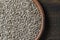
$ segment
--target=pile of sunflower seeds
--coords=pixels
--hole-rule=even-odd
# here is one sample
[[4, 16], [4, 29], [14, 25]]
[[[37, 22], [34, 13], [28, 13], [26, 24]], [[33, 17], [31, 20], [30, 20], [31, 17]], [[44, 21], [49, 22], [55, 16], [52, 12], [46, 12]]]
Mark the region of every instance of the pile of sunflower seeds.
[[0, 0], [0, 40], [35, 40], [35, 39], [38, 34], [40, 30], [41, 22], [41, 16], [35, 5], [32, 0]]

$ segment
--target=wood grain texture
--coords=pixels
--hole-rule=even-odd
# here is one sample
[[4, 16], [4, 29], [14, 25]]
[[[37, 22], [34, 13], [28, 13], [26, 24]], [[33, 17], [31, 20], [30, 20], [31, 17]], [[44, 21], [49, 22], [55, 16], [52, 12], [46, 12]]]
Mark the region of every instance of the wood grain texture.
[[60, 0], [41, 0], [41, 1], [46, 3], [46, 2], [51, 4], [52, 3], [60, 3]]
[[39, 1], [42, 5], [45, 11], [46, 19], [46, 23], [44, 32], [42, 36], [42, 39], [40, 40], [60, 40], [60, 0], [39, 0]]

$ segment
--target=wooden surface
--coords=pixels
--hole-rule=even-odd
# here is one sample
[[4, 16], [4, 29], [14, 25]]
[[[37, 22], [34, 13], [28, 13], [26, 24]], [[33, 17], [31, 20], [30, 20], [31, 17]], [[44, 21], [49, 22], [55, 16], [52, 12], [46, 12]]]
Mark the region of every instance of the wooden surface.
[[60, 0], [39, 0], [39, 3], [40, 1], [44, 9], [45, 13], [46, 16], [44, 17], [46, 18], [45, 21], [45, 29], [43, 35], [42, 33], [42, 38], [39, 40], [60, 40]]

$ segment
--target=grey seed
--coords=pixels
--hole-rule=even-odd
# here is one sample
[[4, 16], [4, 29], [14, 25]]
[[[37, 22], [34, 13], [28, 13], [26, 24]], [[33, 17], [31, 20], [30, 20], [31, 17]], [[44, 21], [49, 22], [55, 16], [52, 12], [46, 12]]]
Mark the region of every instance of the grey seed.
[[38, 34], [40, 30], [41, 22], [41, 18], [42, 20], [40, 12], [38, 11], [35, 5], [32, 0], [3, 0], [5, 1], [1, 0], [0, 1], [0, 40], [34, 40], [35, 38]]

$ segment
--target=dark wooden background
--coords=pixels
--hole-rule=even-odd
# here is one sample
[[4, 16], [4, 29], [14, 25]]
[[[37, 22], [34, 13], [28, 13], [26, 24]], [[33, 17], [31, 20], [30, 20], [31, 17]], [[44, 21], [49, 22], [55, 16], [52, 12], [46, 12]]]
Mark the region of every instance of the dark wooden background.
[[44, 12], [45, 15], [45, 19], [46, 17], [45, 22], [45, 29], [40, 40], [60, 40], [60, 0], [39, 0], [39, 1], [44, 9], [45, 13]]

